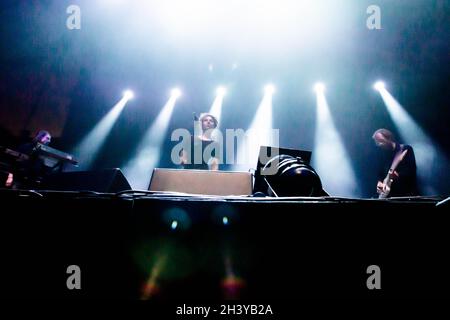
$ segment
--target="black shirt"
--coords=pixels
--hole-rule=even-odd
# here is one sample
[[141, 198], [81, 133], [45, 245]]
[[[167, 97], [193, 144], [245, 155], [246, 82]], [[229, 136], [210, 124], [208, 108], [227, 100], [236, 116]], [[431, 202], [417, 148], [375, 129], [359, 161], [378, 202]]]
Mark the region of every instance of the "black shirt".
[[[191, 150], [184, 150], [187, 154], [189, 164], [183, 164], [183, 168], [186, 169], [209, 170], [208, 162], [212, 159], [210, 158], [216, 157], [216, 149], [219, 147], [217, 142], [212, 140], [204, 140], [197, 138], [192, 137], [191, 142]], [[197, 161], [195, 157], [196, 152], [200, 153], [201, 150], [201, 162]], [[195, 162], [200, 162], [196, 163]]]
[[383, 171], [379, 175], [379, 181], [383, 181], [387, 174], [391, 166], [396, 153], [399, 152], [407, 151], [404, 157], [400, 162], [395, 170], [398, 174], [398, 177], [393, 179], [395, 180], [392, 183], [390, 192], [388, 197], [405, 196], [413, 196], [418, 195], [417, 184], [417, 173], [415, 156], [413, 148], [409, 145], [401, 145], [397, 144], [395, 150], [388, 152], [387, 156], [384, 161], [383, 167]]
[[47, 166], [46, 166], [44, 161], [39, 155], [39, 148], [37, 142], [32, 142], [21, 145], [17, 149], [18, 152], [25, 154], [30, 158], [22, 163], [21, 174], [31, 180], [39, 179], [50, 173], [51, 169]]

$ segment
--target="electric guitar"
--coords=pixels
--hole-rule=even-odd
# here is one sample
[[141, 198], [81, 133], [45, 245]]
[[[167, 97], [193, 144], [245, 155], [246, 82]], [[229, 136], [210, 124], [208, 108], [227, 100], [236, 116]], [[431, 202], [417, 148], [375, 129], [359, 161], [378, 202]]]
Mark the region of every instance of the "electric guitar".
[[377, 190], [379, 194], [379, 199], [383, 199], [387, 198], [391, 190], [392, 183], [393, 183], [395, 178], [399, 176], [398, 175], [395, 170], [398, 166], [405, 156], [408, 150], [406, 148], [405, 150], [401, 152], [402, 151], [397, 152], [397, 153], [394, 158], [391, 166], [385, 178], [381, 184], [377, 185]]

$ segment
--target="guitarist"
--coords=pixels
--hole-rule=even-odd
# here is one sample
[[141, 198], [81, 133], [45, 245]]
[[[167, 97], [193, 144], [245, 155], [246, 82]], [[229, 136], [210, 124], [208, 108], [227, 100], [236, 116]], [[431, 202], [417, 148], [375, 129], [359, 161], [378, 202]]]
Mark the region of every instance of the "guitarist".
[[383, 166], [383, 170], [379, 177], [377, 185], [377, 192], [380, 198], [407, 196], [413, 196], [418, 194], [417, 189], [416, 164], [414, 152], [413, 148], [409, 145], [400, 144], [396, 142], [392, 133], [392, 132], [386, 129], [379, 129], [374, 132], [372, 138], [374, 139], [376, 146], [385, 151], [386, 157]]

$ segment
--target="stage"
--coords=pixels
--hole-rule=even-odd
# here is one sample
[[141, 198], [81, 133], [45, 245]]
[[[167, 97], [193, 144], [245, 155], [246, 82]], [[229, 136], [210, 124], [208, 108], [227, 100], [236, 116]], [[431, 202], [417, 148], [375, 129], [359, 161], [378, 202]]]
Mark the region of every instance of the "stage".
[[[112, 193], [17, 190], [1, 190], [2, 216], [2, 295], [7, 297], [58, 298], [115, 298], [161, 300], [214, 300], [243, 298], [261, 300], [311, 298], [363, 298], [448, 297], [449, 280], [446, 274], [450, 266], [447, 257], [449, 239], [448, 226], [448, 202], [442, 203], [443, 198], [425, 197], [380, 200], [325, 197], [321, 198], [286, 198], [222, 197], [141, 191], [128, 191]], [[80, 269], [81, 289], [68, 289], [69, 266], [76, 266]], [[368, 289], [374, 266], [378, 271], [381, 289]]]

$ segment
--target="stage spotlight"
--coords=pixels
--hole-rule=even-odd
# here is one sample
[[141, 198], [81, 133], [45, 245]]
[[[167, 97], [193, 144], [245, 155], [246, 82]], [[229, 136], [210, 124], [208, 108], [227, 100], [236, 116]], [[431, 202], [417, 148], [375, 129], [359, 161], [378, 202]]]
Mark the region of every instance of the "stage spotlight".
[[217, 88], [216, 93], [219, 96], [223, 96], [227, 93], [227, 89], [225, 87], [221, 86]]
[[180, 89], [176, 88], [175, 88], [171, 90], [171, 96], [176, 99], [180, 97], [181, 95], [182, 94]]
[[[314, 169], [301, 158], [283, 154], [281, 154], [274, 157], [268, 161], [261, 171], [261, 174], [267, 186], [267, 193], [269, 196], [282, 197], [286, 197], [299, 196], [304, 197], [325, 196], [329, 195], [322, 189], [322, 184], [319, 176]], [[273, 165], [276, 170], [275, 174], [268, 174], [273, 172]]]
[[321, 82], [319, 82], [314, 85], [314, 90], [317, 94], [321, 93], [324, 93], [325, 89], [325, 85]]
[[385, 88], [385, 83], [381, 81], [377, 81], [374, 85], [374, 89], [378, 91], [380, 91]]
[[123, 93], [124, 98], [128, 100], [130, 100], [134, 98], [134, 94], [133, 91], [129, 90], [125, 90]]
[[273, 84], [269, 84], [265, 86], [264, 89], [265, 94], [271, 95], [275, 93], [275, 86]]
[[177, 228], [178, 224], [179, 223], [175, 220], [173, 221], [172, 221], [171, 225], [171, 229], [174, 230]]

